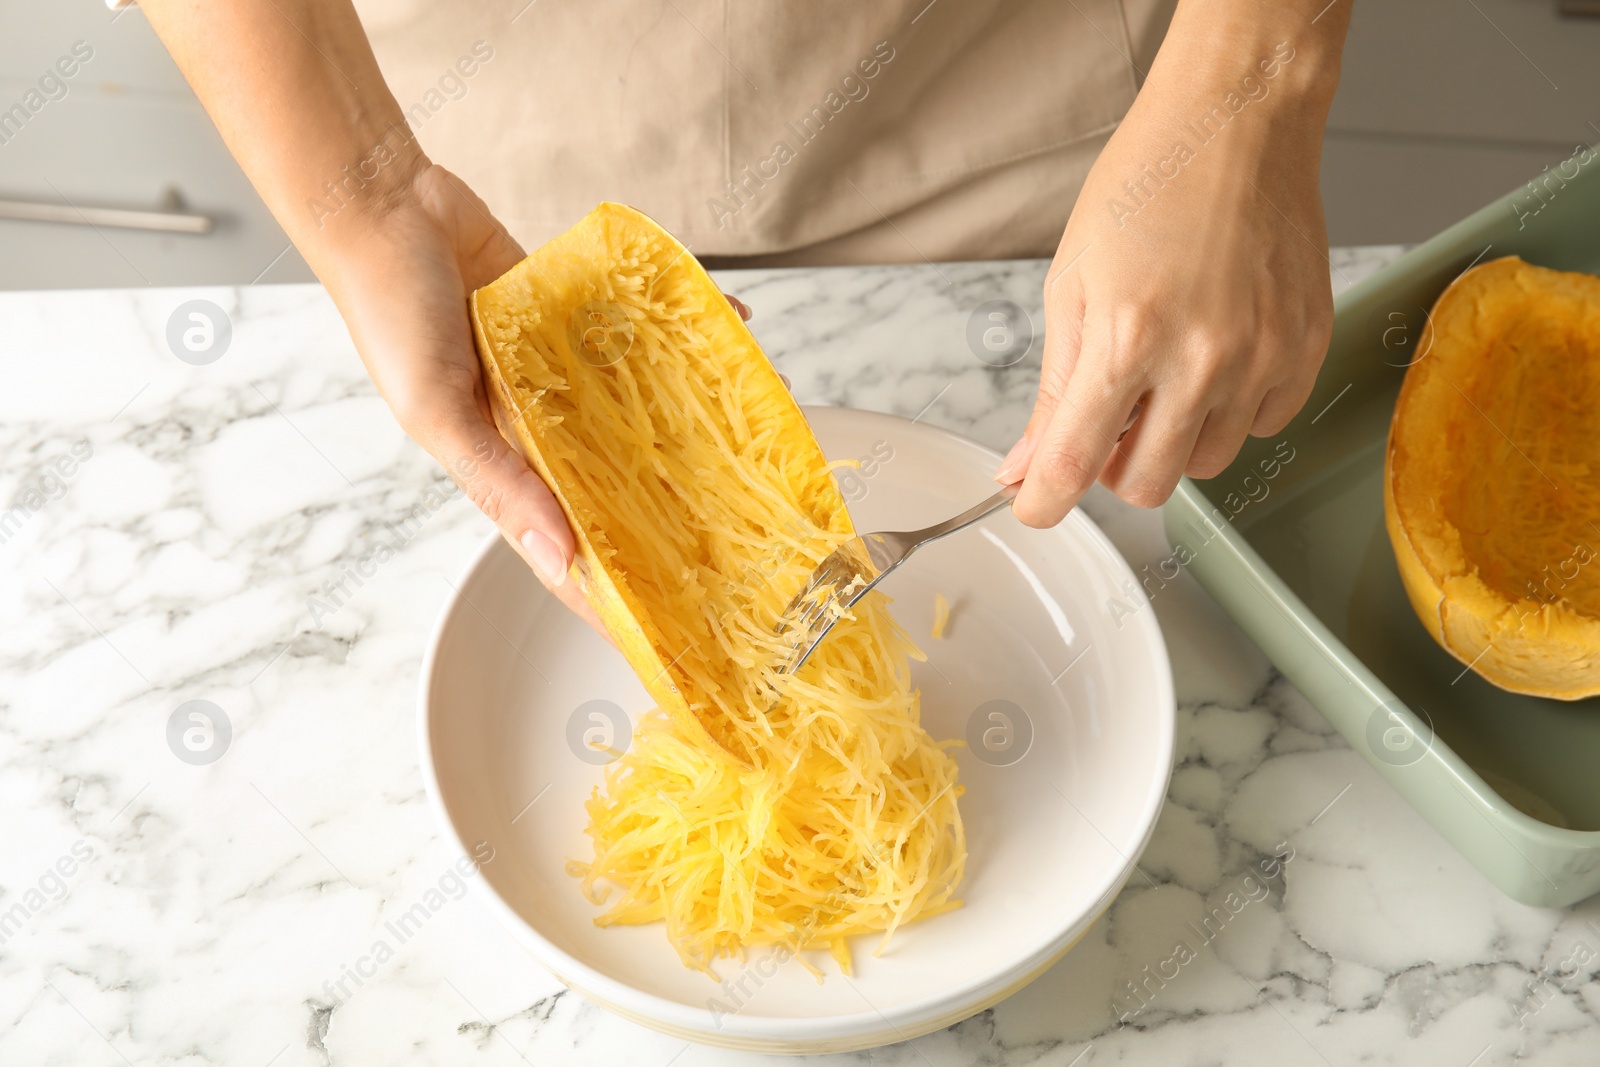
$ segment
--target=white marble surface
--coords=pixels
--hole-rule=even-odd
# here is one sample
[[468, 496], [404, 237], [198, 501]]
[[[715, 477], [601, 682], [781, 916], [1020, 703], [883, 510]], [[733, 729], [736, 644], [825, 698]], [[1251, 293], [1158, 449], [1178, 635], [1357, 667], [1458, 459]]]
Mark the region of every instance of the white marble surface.
[[[452, 900], [451, 856], [422, 794], [413, 694], [425, 638], [455, 576], [490, 528], [456, 493], [333, 614], [312, 613], [307, 600], [395, 536], [387, 526], [442, 483], [435, 465], [401, 435], [366, 380], [336, 314], [317, 287], [0, 295], [0, 501], [23, 510], [0, 550], [0, 887], [0, 1064], [626, 1064], [649, 1067], [747, 1063], [759, 1058], [687, 1045], [614, 1018], [565, 991], [504, 936], [472, 895]], [[1506, 900], [1397, 798], [1185, 575], [1153, 603], [1171, 648], [1178, 691], [1179, 760], [1164, 815], [1133, 882], [1080, 946], [1041, 979], [996, 1008], [939, 1034], [827, 1063], [1061, 1065], [1594, 1064], [1600, 1044], [1600, 902], [1552, 912]], [[1018, 434], [1031, 399], [1037, 355], [1006, 371], [983, 367], [963, 341], [967, 312], [983, 300], [1008, 297], [1036, 313], [1043, 263], [727, 274], [724, 285], [757, 309], [753, 327], [803, 399], [915, 414], [1004, 448]], [[163, 340], [169, 314], [195, 296], [223, 305], [234, 323], [229, 351], [208, 367], [179, 362]], [[175, 758], [165, 736], [174, 709], [198, 698], [223, 708], [234, 733], [220, 760], [198, 767]], [[1295, 851], [1283, 874], [1204, 946], [1189, 928], [1281, 840]], [[1158, 518], [1097, 493], [1085, 505], [1137, 568], [1167, 553]], [[385, 924], [442, 883], [447, 891], [429, 923], [368, 978], [336, 985]], [[1140, 1009], [1128, 985], [1166, 968], [1179, 938], [1198, 950]], [[1336, 255], [1339, 285], [1387, 260], [1393, 250]]]

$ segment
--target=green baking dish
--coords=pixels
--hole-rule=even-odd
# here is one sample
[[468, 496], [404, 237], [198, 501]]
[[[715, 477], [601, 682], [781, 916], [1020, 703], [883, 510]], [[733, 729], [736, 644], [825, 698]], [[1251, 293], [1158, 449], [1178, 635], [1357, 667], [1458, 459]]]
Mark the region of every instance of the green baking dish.
[[1384, 526], [1382, 491], [1384, 452], [1393, 405], [1428, 311], [1449, 282], [1477, 261], [1513, 253], [1544, 267], [1600, 273], [1600, 158], [1587, 149], [1530, 184], [1462, 221], [1339, 296], [1329, 354], [1311, 399], [1293, 422], [1274, 439], [1252, 439], [1229, 468], [1209, 481], [1184, 480], [1165, 509], [1165, 529], [1174, 554], [1157, 569], [1172, 578], [1180, 566], [1190, 571], [1332, 724], [1433, 826], [1507, 895], [1533, 906], [1565, 906], [1600, 891], [1600, 698], [1567, 703], [1511, 694], [1491, 686], [1434, 643], [1409, 607]]

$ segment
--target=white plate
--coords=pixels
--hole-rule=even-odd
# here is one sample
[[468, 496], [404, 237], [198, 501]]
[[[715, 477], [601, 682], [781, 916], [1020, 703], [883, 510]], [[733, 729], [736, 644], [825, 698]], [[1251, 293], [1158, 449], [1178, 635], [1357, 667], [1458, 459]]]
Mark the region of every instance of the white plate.
[[[853, 942], [856, 976], [847, 981], [818, 954], [829, 978], [819, 985], [799, 963], [758, 954], [717, 964], [723, 986], [683, 967], [659, 925], [601, 929], [564, 864], [591, 855], [583, 803], [603, 775], [568, 739], [602, 723], [607, 701], [634, 719], [649, 707], [645, 692], [618, 653], [552, 599], [497, 537], [474, 560], [437, 626], [421, 678], [422, 746], [429, 791], [452, 834], [470, 855], [486, 841], [494, 855], [476, 881], [507, 928], [556, 976], [594, 1001], [643, 1024], [698, 1042], [763, 1051], [820, 1052], [863, 1048], [913, 1037], [957, 1022], [1015, 991], [1058, 959], [1110, 904], [1148, 840], [1165, 796], [1173, 750], [1173, 691], [1165, 646], [1151, 610], [1113, 617], [1110, 601], [1137, 604], [1134, 573], [1093, 523], [1077, 511], [1053, 531], [1029, 530], [1006, 512], [923, 550], [885, 582], [896, 616], [930, 657], [916, 668], [925, 724], [935, 738], [970, 738], [958, 756], [970, 853], [961, 909], [903, 929], [880, 958], [870, 937]], [[917, 528], [946, 518], [991, 493], [996, 454], [966, 438], [890, 416], [837, 408], [809, 408], [806, 413], [828, 458], [877, 460], [841, 479], [860, 530]], [[936, 591], [954, 608], [946, 639], [929, 637]]]

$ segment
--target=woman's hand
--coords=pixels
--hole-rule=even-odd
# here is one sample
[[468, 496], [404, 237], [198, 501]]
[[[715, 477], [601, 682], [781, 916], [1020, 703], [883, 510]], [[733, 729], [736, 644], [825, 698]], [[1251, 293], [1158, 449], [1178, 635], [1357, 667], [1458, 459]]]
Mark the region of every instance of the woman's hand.
[[[337, 269], [336, 299], [372, 379], [405, 431], [433, 456], [554, 594], [599, 629], [595, 614], [575, 584], [566, 581], [576, 546], [565, 514], [547, 486], [496, 426], [475, 346], [468, 311], [468, 294], [499, 277], [523, 258], [523, 250], [491, 215], [485, 204], [457, 177], [437, 164], [423, 164], [413, 177], [410, 190], [367, 221], [370, 237], [349, 243]], [[741, 302], [728, 298], [745, 319], [751, 313]]]
[[[339, 307], [368, 371], [402, 427], [431, 453], [553, 592], [598, 628], [598, 621], [574, 582], [565, 581], [575, 550], [574, 535], [552, 493], [495, 425], [468, 318], [468, 295], [517, 264], [524, 252], [463, 182], [426, 158], [382, 77], [350, 0], [233, 0], [225, 4], [192, 4], [176, 0], [142, 0], [141, 6], [258, 191]], [[744, 318], [749, 310], [730, 298]]]
[[574, 553], [574, 537], [553, 495], [494, 426], [468, 319], [468, 294], [519, 262], [523, 251], [460, 180], [427, 160], [386, 85], [350, 0], [253, 0], [195, 5], [173, 0], [144, 0], [141, 6], [253, 183], [339, 307], [368, 371], [404, 429], [430, 451], [558, 597], [594, 620], [575, 584], [564, 581]]
[[1325, 233], [1318, 184], [1320, 144], [1344, 27], [1309, 25], [1314, 10], [1287, 30], [1249, 21], [1225, 33], [1218, 54], [1194, 56], [1216, 25], [1181, 7], [1149, 81], [1087, 178], [1045, 282], [1046, 340], [1038, 400], [1025, 432], [995, 475], [1003, 483], [1023, 482], [1013, 510], [1029, 526], [1058, 523], [1097, 479], [1130, 503], [1150, 508], [1167, 500], [1182, 474], [1213, 477], [1232, 460], [1247, 436], [1278, 433], [1306, 401], [1325, 352], [1333, 321]]
[[495, 426], [468, 316], [468, 294], [503, 274], [523, 258], [523, 250], [491, 216], [486, 206], [460, 179], [438, 165], [423, 163], [405, 189], [380, 211], [368, 212], [364, 237], [346, 242], [330, 285], [371, 378], [406, 432], [430, 453], [557, 597], [592, 620], [594, 615], [575, 585], [565, 581], [576, 547], [567, 519], [549, 489]]

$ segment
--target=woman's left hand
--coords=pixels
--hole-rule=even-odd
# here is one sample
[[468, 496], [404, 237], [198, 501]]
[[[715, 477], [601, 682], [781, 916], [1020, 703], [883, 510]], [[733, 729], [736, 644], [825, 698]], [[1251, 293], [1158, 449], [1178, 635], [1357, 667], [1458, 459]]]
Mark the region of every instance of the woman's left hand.
[[[1321, 136], [1332, 88], [1315, 70], [1310, 47], [1264, 42], [1212, 66], [1220, 73], [1205, 78], [1192, 64], [1163, 63], [1186, 14], [1181, 10], [1148, 83], [1091, 171], [1073, 211], [1045, 284], [1045, 355], [1038, 398], [1028, 427], [995, 476], [1002, 483], [1023, 482], [1013, 510], [1024, 523], [1043, 527], [1059, 522], [1097, 479], [1129, 503], [1150, 508], [1167, 500], [1182, 475], [1214, 476], [1232, 460], [1248, 435], [1265, 436], [1280, 432], [1306, 401], [1326, 351], [1332, 319], [1327, 243], [1318, 184]], [[1207, 141], [1200, 120], [1207, 115], [1215, 131]]]

